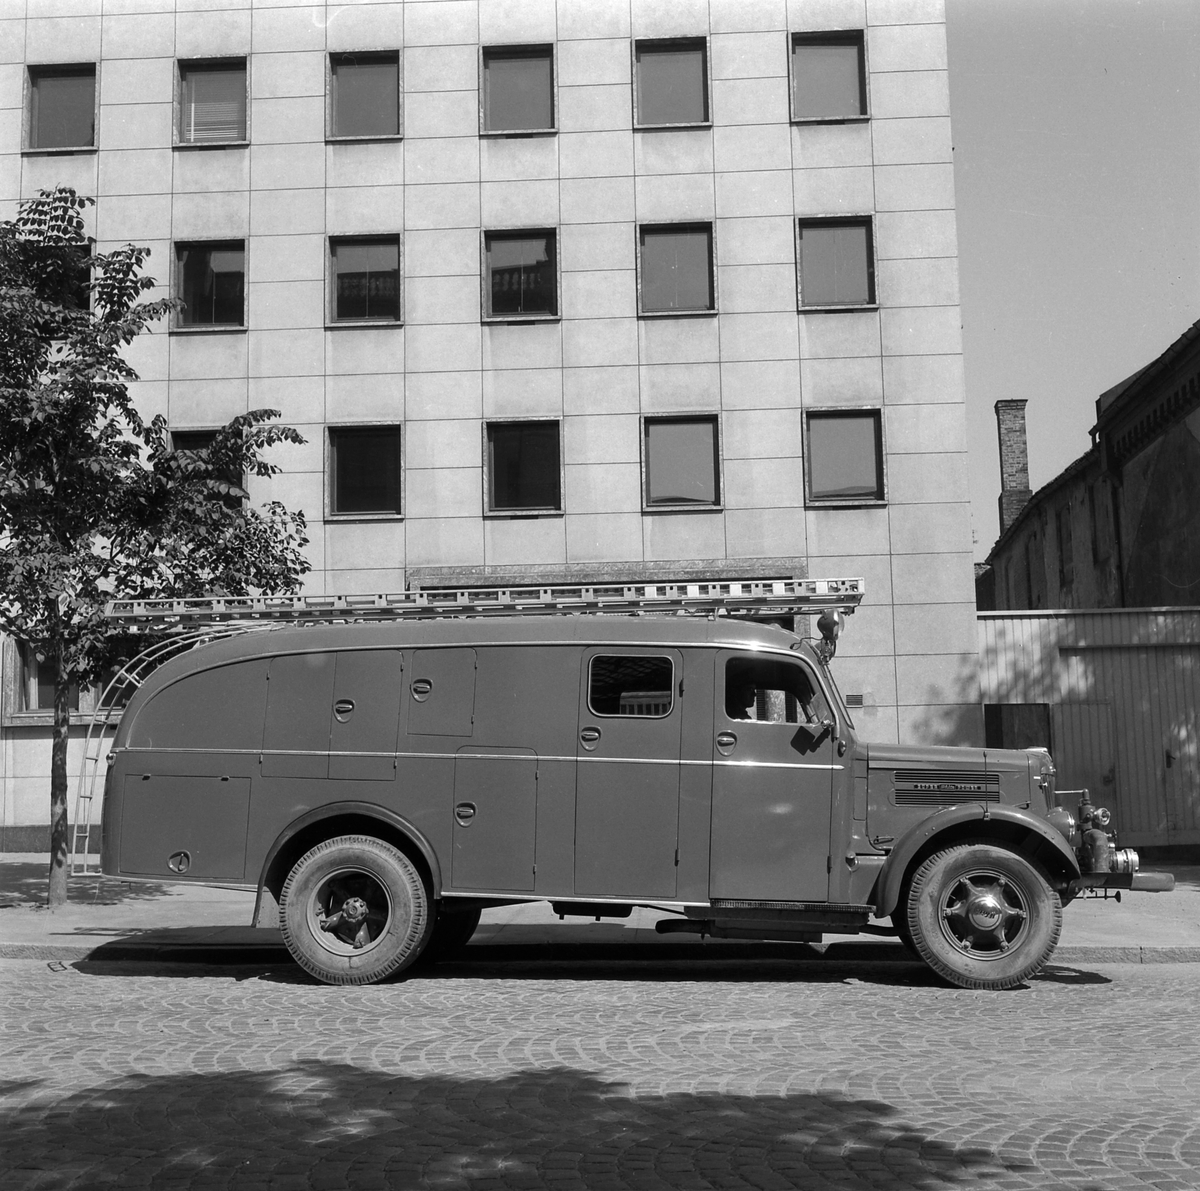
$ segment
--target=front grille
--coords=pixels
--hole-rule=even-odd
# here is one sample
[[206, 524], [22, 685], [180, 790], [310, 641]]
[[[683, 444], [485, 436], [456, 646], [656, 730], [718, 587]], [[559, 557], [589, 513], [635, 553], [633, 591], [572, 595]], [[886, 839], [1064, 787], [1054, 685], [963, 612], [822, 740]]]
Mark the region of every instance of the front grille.
[[950, 792], [908, 792], [896, 791], [895, 796], [895, 804], [899, 806], [949, 806], [967, 802], [1000, 802], [999, 791], [970, 794]]
[[1000, 779], [998, 774], [977, 771], [897, 770], [894, 776], [894, 803], [899, 806], [947, 806], [967, 802], [1000, 802]]

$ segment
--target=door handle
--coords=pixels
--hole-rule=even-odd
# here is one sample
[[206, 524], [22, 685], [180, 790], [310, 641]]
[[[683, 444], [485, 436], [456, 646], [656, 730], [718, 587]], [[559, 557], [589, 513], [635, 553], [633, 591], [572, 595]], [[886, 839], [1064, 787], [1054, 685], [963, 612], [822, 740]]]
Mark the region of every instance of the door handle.
[[338, 699], [334, 705], [334, 712], [335, 716], [339, 722], [344, 722], [355, 709], [355, 704], [353, 700], [349, 699]]
[[418, 701], [422, 701], [427, 698], [431, 691], [433, 686], [432, 680], [426, 678], [417, 678], [411, 684], [411, 691], [414, 698]]
[[597, 728], [593, 726], [584, 727], [580, 732], [580, 739], [585, 749], [593, 749], [601, 737], [601, 731]]
[[722, 755], [726, 755], [733, 750], [737, 742], [737, 735], [731, 731], [720, 731], [716, 737], [716, 745], [718, 750]]
[[466, 827], [472, 822], [477, 810], [476, 804], [469, 802], [461, 802], [455, 806], [454, 811], [455, 818], [459, 825]]

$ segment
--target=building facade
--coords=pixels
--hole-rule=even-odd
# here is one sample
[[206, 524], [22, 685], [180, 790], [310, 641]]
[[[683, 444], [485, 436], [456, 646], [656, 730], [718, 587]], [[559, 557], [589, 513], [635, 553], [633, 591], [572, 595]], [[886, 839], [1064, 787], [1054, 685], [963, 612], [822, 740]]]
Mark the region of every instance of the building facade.
[[[980, 740], [954, 197], [942, 0], [447, 0], [291, 5], [140, 0], [27, 0], [25, 15], [0, 14], [0, 195], [7, 218], [19, 199], [60, 183], [97, 198], [89, 217], [99, 249], [129, 241], [151, 247], [149, 271], [186, 305], [172, 324], [132, 345], [140, 409], [165, 416], [181, 448], [245, 410], [274, 407], [308, 442], [278, 450], [279, 476], [248, 481], [253, 502], [277, 499], [309, 516], [312, 592], [362, 593], [436, 584], [736, 575], [863, 575], [868, 598], [844, 634], [836, 665], [866, 735], [881, 740]], [[9, 646], [5, 695], [5, 831], [44, 822], [49, 751], [34, 673]]]
[[1034, 494], [1029, 488], [1023, 400], [1000, 401], [996, 405], [1001, 459], [1001, 532], [978, 583], [981, 610], [1200, 607], [1200, 323], [1194, 324], [1154, 361], [1097, 399], [1092, 448]]

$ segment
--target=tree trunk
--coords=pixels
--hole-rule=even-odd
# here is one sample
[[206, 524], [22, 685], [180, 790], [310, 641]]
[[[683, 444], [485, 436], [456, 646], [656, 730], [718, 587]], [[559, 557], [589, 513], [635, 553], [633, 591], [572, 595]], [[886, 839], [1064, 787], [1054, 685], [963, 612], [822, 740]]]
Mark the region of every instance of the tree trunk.
[[70, 717], [70, 680], [65, 668], [61, 646], [56, 646], [53, 655], [55, 670], [54, 717], [51, 766], [51, 829], [48, 904], [52, 908], [66, 904], [70, 847], [67, 800], [68, 787], [67, 760]]

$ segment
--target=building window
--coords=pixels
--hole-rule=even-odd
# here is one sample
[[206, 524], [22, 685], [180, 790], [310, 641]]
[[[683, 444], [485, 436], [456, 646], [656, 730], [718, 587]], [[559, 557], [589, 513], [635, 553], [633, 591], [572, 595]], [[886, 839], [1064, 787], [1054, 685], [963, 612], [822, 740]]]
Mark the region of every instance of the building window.
[[177, 275], [177, 296], [184, 304], [177, 316], [179, 326], [244, 326], [245, 259], [243, 241], [220, 242], [181, 243], [176, 245]]
[[[197, 453], [209, 451], [217, 437], [217, 430], [185, 430], [171, 432], [172, 449], [176, 452]], [[217, 469], [216, 479], [238, 489], [244, 489], [244, 476], [240, 468], [226, 467]], [[221, 498], [230, 508], [239, 508], [243, 505], [240, 493], [225, 492]]]
[[714, 416], [646, 418], [643, 424], [644, 501], [646, 509], [693, 508], [711, 508], [720, 506], [721, 497], [718, 418]]
[[94, 64], [73, 65], [29, 68], [29, 93], [28, 148], [38, 150], [95, 147], [95, 93], [96, 69]]
[[247, 138], [246, 68], [245, 59], [180, 62], [181, 94], [179, 140], [185, 144], [244, 142]]
[[332, 288], [332, 314], [334, 322], [372, 320], [400, 320], [400, 277], [398, 236], [372, 237], [335, 238], [330, 241]]
[[384, 515], [397, 516], [401, 514], [401, 434], [399, 426], [361, 426], [330, 429], [330, 512], [334, 515]]
[[520, 133], [553, 131], [555, 127], [553, 57], [552, 46], [506, 47], [485, 48], [482, 52], [482, 130], [486, 133]]
[[486, 316], [495, 318], [558, 317], [557, 288], [556, 238], [554, 230], [485, 233], [486, 280]]
[[712, 224], [678, 224], [640, 228], [640, 297], [642, 313], [678, 313], [711, 311], [715, 309]]
[[662, 127], [709, 124], [707, 49], [704, 39], [638, 41], [635, 46], [635, 125], [639, 127]]
[[855, 410], [810, 412], [807, 418], [807, 441], [805, 454], [808, 480], [808, 498], [810, 503], [859, 503], [884, 501], [885, 497], [881, 410]]
[[520, 513], [553, 512], [561, 510], [561, 458], [559, 421], [491, 422], [486, 425], [485, 458], [487, 509], [490, 513]]
[[[27, 643], [18, 642], [17, 647], [20, 664], [20, 687], [18, 707], [21, 712], [54, 711], [55, 681], [55, 668], [51, 659], [39, 661], [34, 648]], [[79, 710], [79, 685], [73, 682], [69, 688], [69, 708], [73, 713]]]
[[1060, 591], [1068, 591], [1073, 584], [1074, 574], [1073, 541], [1071, 518], [1071, 507], [1069, 504], [1057, 509], [1056, 522], [1058, 553], [1058, 574]]
[[842, 219], [802, 220], [798, 222], [799, 302], [801, 308], [818, 308], [875, 305], [875, 291], [872, 228], [871, 219]]
[[330, 55], [330, 134], [332, 138], [374, 138], [399, 136], [400, 129], [399, 54], [394, 51], [386, 53], [347, 53]]
[[857, 119], [867, 116], [867, 92], [863, 35], [861, 31], [793, 35], [792, 43], [792, 87], [793, 119], [800, 121], [833, 121]]

